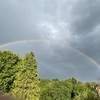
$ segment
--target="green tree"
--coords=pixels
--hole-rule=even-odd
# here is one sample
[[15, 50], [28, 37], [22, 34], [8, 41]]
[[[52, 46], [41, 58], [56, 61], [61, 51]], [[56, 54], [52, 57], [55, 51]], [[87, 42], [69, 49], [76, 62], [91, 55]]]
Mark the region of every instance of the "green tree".
[[78, 96], [77, 94], [73, 100], [100, 100], [96, 97], [95, 93], [96, 92], [94, 92], [89, 89], [85, 91], [78, 94]]
[[[72, 85], [72, 84], [69, 83], [71, 82], [67, 82], [63, 80], [64, 81], [59, 81], [58, 79], [54, 79], [51, 81], [45, 80], [45, 82], [44, 83], [48, 83], [46, 84], [45, 84], [42, 86], [40, 93], [40, 100], [71, 100], [71, 95], [72, 87], [71, 89]], [[41, 84], [43, 84], [43, 83], [43, 81], [39, 81], [42, 82]]]
[[38, 84], [39, 86], [38, 73], [37, 68], [37, 64], [36, 60], [34, 56], [34, 53], [30, 52], [31, 53], [27, 53], [22, 61], [21, 65], [20, 65], [21, 67], [19, 68], [21, 68], [19, 72], [17, 73], [16, 80], [14, 82], [14, 89], [12, 90], [13, 96], [17, 97], [18, 100], [39, 100], [39, 88]]
[[14, 54], [10, 51], [6, 50], [4, 51], [0, 51], [0, 92], [4, 92], [2, 93], [9, 92], [11, 90], [13, 83], [13, 82], [15, 78], [15, 74], [18, 70], [19, 62], [21, 61], [21, 57], [20, 59], [19, 55]]

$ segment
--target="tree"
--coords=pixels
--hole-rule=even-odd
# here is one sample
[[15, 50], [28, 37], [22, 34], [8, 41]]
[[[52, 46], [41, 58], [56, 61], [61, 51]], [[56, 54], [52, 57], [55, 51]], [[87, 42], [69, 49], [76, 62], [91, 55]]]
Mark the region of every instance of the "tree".
[[85, 91], [78, 94], [78, 96], [77, 94], [73, 100], [100, 100], [96, 97], [95, 93], [96, 92], [94, 92], [89, 89]]
[[38, 73], [37, 68], [37, 64], [36, 60], [34, 56], [34, 53], [30, 52], [31, 53], [27, 53], [22, 61], [21, 65], [20, 65], [21, 67], [19, 68], [21, 68], [19, 72], [17, 73], [16, 80], [14, 82], [14, 89], [12, 90], [13, 96], [17, 97], [18, 100], [39, 100], [39, 88], [38, 84], [39, 86]]
[[0, 51], [0, 92], [4, 92], [2, 93], [9, 92], [11, 90], [13, 83], [13, 82], [15, 78], [15, 74], [18, 70], [19, 62], [21, 61], [21, 57], [20, 59], [19, 55], [14, 54], [10, 51], [6, 50], [4, 51]]
[[71, 100], [71, 95], [72, 87], [71, 89], [72, 86], [73, 85], [68, 82], [64, 81], [60, 81], [57, 79], [53, 79], [52, 81], [44, 80], [40, 81], [41, 84], [43, 84], [42, 87], [40, 86], [41, 89], [40, 94], [40, 100]]

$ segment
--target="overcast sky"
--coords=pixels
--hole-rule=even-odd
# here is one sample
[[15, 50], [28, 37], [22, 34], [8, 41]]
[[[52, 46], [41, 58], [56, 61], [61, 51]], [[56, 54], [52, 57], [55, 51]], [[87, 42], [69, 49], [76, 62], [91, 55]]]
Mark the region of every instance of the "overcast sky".
[[94, 81], [98, 80], [99, 77], [100, 79], [100, 67], [99, 67], [90, 60], [77, 51], [78, 50], [82, 52], [86, 55], [93, 59], [96, 63], [100, 64], [100, 0], [0, 0], [0, 44], [4, 44], [10, 42], [24, 40], [32, 40], [36, 39], [41, 40], [47, 40], [49, 41], [41, 42], [42, 41], [37, 42], [33, 42], [29, 43], [29, 42], [22, 43], [10, 45], [8, 46], [0, 47], [1, 50], [7, 49], [11, 50], [15, 53], [17, 53], [21, 55], [22, 56], [26, 53], [30, 51], [34, 52], [38, 62], [39, 77], [42, 78], [47, 78], [51, 79], [53, 78], [66, 79], [72, 77], [82, 81]]

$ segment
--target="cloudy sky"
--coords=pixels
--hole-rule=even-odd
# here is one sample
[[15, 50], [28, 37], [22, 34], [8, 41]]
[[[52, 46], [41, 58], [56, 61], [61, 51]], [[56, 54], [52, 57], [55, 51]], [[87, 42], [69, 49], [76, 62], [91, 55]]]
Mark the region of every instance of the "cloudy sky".
[[[30, 51], [34, 52], [38, 62], [39, 77], [42, 78], [47, 78], [51, 79], [53, 78], [66, 79], [72, 77], [82, 81], [97, 81], [100, 76], [100, 66], [99, 68], [100, 60], [100, 7], [100, 0], [0, 0], [0, 44], [4, 44], [9, 42], [27, 40], [39, 40], [36, 42], [26, 42], [22, 43], [22, 42], [19, 43], [6, 46], [0, 46], [1, 50], [7, 49], [11, 50], [15, 53], [19, 54], [22, 56], [26, 53]], [[44, 40], [46, 41], [41, 41]], [[92, 60], [89, 59], [91, 58]]]

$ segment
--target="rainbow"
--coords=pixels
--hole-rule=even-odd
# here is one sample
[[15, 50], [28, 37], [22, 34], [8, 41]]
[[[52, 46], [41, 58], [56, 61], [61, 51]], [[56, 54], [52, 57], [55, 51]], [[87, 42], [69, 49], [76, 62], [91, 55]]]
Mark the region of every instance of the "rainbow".
[[[83, 56], [88, 60], [98, 67], [100, 68], [100, 65], [93, 59], [81, 51], [72, 47], [69, 45], [65, 46], [67, 45], [61, 45], [61, 43], [56, 43], [52, 41], [51, 43], [58, 45], [63, 46], [67, 48], [69, 48]], [[23, 43], [36, 42], [51, 42], [49, 40], [39, 39], [36, 39], [32, 40], [22, 40], [18, 41], [8, 42], [4, 44], [0, 44], [0, 48], [7, 46], [18, 44]]]
[[24, 43], [31, 42], [46, 42], [47, 40], [33, 39], [35, 40], [20, 40], [11, 42], [3, 43], [5, 44], [0, 44], [0, 48], [7, 46], [13, 45], [16, 44]]
[[80, 54], [86, 58], [98, 67], [100, 68], [100, 65], [93, 59], [84, 53], [79, 50], [75, 49], [72, 49], [75, 51]]

